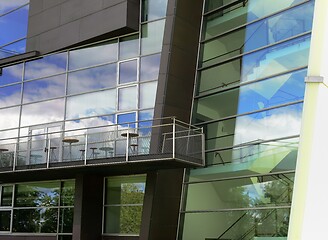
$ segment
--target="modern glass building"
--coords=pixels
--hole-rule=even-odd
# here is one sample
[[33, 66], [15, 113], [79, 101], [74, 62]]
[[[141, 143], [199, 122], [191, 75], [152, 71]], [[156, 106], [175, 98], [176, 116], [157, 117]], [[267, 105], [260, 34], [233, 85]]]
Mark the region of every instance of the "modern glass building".
[[328, 1], [324, 0], [162, 0], [18, 0], [12, 1], [0, 0], [0, 239], [85, 240], [112, 239], [137, 240], [276, 240], [325, 239], [324, 220], [328, 213], [324, 209], [325, 137], [328, 133], [328, 113], [324, 104], [328, 97], [326, 43]]

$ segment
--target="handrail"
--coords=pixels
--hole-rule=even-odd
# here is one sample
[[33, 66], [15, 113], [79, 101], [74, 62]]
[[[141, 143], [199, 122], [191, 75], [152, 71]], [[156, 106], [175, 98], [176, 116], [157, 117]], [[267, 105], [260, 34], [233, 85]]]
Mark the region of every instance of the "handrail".
[[246, 212], [241, 216], [230, 226], [217, 238], [218, 240], [221, 239], [222, 235], [223, 237], [225, 233], [226, 233], [234, 226], [243, 218], [247, 215], [247, 212]]

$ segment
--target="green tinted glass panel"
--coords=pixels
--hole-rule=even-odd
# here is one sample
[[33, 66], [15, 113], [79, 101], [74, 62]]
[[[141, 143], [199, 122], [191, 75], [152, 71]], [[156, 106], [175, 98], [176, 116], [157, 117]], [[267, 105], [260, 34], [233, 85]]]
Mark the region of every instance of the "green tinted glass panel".
[[13, 186], [4, 186], [2, 187], [1, 200], [1, 206], [12, 206], [13, 189]]
[[105, 233], [122, 234], [139, 234], [141, 223], [142, 210], [142, 206], [108, 206], [110, 207], [105, 207], [105, 223], [104, 221], [105, 227]]
[[75, 181], [71, 180], [72, 181], [66, 181], [62, 182], [61, 193], [61, 206], [73, 206], [74, 204], [75, 186]]
[[36, 209], [14, 209], [13, 226], [13, 232], [18, 233], [57, 233], [58, 208], [38, 208]]
[[19, 207], [29, 207], [52, 206], [58, 206], [59, 195], [60, 191], [60, 182], [38, 182], [40, 183], [20, 184], [16, 185], [15, 190], [15, 197], [14, 206]]
[[[267, 1], [259, 0], [251, 0], [247, 1], [234, 1], [235, 4], [229, 4], [225, 7], [218, 10], [209, 15], [204, 18], [203, 38], [207, 39], [239, 26], [263, 17], [268, 16], [274, 13], [290, 7], [303, 2], [308, 2], [303, 0], [288, 1], [284, 0]], [[213, 7], [211, 8], [216, 8], [223, 5], [222, 1], [214, 0], [210, 2]]]
[[224, 234], [221, 239], [265, 239], [284, 240], [287, 238], [290, 210], [291, 209], [288, 208], [284, 209], [272, 209], [241, 211], [215, 212], [203, 213], [187, 213], [183, 215], [184, 220], [182, 240], [216, 239], [223, 234]]
[[73, 219], [74, 209], [72, 208], [61, 208], [60, 210], [59, 227], [59, 232], [62, 233], [72, 233], [73, 229]]
[[149, 54], [156, 53], [160, 52], [162, 48], [163, 36], [164, 32], [165, 20], [160, 20], [158, 21], [157, 21], [142, 25], [141, 48], [141, 54], [144, 55]]
[[[222, 181], [217, 181], [193, 184], [188, 184], [188, 194], [185, 211], [223, 209], [242, 208], [277, 206], [287, 206], [291, 204], [292, 195], [294, 180], [294, 174], [282, 174], [280, 175], [264, 176], [235, 179]], [[196, 181], [202, 178], [206, 179], [206, 176], [200, 175], [199, 178], [197, 176], [193, 176], [190, 180], [196, 179]], [[216, 201], [201, 201], [202, 196], [206, 196], [207, 199], [216, 199]]]
[[5, 231], [10, 231], [11, 212], [12, 211], [0, 211], [0, 232]]

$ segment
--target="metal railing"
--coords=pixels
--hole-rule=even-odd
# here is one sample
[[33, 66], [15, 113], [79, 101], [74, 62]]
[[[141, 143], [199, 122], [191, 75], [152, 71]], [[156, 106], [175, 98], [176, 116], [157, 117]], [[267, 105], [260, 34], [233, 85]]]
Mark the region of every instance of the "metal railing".
[[146, 161], [153, 161], [167, 159], [173, 159], [178, 161], [200, 166], [204, 166], [204, 136], [202, 128], [198, 128], [178, 120], [174, 117], [157, 119], [134, 122], [128, 122], [121, 124], [114, 124], [63, 131], [51, 131], [32, 134], [32, 131], [27, 135], [16, 138], [6, 138], [0, 139], [0, 171], [16, 171], [34, 168], [50, 168], [99, 164], [109, 164]]

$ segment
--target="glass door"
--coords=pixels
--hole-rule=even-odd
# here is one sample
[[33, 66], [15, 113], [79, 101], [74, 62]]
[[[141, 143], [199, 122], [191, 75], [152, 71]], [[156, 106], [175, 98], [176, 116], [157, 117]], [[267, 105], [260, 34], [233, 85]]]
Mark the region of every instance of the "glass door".
[[61, 145], [63, 133], [63, 124], [52, 124], [50, 125], [46, 125], [30, 127], [28, 135], [29, 135], [27, 153], [28, 151], [27, 157], [27, 161], [28, 165], [51, 163], [60, 161], [61, 152], [62, 150]]

